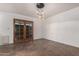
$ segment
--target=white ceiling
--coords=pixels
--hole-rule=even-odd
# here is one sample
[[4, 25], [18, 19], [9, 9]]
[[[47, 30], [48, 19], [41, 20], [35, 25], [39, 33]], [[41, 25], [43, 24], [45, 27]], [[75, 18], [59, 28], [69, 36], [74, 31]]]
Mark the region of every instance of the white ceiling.
[[[36, 8], [36, 4], [34, 3], [0, 3], [0, 11], [5, 12], [10, 12], [22, 14], [28, 16], [33, 17], [37, 17], [36, 13], [37, 9]], [[79, 6], [79, 3], [45, 3], [45, 5], [44, 9], [43, 9], [45, 13], [45, 17], [47, 18], [53, 15], [55, 15], [62, 12], [69, 10], [73, 8], [75, 8]]]

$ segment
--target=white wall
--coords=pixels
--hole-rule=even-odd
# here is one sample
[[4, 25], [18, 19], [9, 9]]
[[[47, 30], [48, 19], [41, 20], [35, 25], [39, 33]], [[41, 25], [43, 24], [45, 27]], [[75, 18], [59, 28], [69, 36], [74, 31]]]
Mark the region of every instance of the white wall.
[[19, 14], [14, 13], [0, 12], [0, 45], [4, 44], [2, 42], [2, 36], [7, 36], [5, 35], [9, 36], [9, 43], [13, 43], [13, 19], [15, 18], [19, 19], [30, 20], [34, 22], [34, 39], [42, 38], [41, 37], [41, 27], [40, 29], [41, 25], [41, 21], [35, 18], [31, 17], [24, 16]]
[[50, 17], [46, 20], [45, 20], [43, 24], [44, 24], [43, 27], [43, 37], [47, 39], [59, 42], [70, 45], [74, 46], [79, 47], [79, 7], [72, 9], [65, 12], [63, 12], [54, 16]]

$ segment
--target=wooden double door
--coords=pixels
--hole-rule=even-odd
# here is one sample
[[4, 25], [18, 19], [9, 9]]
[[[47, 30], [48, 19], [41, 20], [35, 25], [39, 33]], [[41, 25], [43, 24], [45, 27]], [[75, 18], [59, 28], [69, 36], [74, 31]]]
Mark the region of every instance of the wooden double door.
[[14, 19], [14, 43], [18, 43], [27, 42], [33, 40], [33, 22], [32, 21], [28, 21], [24, 20]]

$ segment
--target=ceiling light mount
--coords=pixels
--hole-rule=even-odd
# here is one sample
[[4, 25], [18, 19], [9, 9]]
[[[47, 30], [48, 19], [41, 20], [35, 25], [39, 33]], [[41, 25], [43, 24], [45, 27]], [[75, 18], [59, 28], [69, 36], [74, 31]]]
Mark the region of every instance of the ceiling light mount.
[[37, 3], [36, 6], [37, 8], [41, 9], [45, 7], [44, 3]]

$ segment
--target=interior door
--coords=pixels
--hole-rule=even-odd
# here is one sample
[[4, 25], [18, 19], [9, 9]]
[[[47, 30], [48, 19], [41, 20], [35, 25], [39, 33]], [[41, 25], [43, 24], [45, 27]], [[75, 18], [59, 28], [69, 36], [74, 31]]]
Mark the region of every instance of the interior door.
[[33, 22], [31, 21], [22, 20], [14, 19], [14, 43], [27, 42], [33, 40]]
[[16, 43], [23, 42], [24, 42], [24, 22], [22, 21], [15, 21], [15, 41]]
[[25, 30], [26, 28], [25, 35], [25, 39], [26, 37], [25, 41], [29, 41], [33, 39], [33, 23], [31, 22], [25, 22]]

